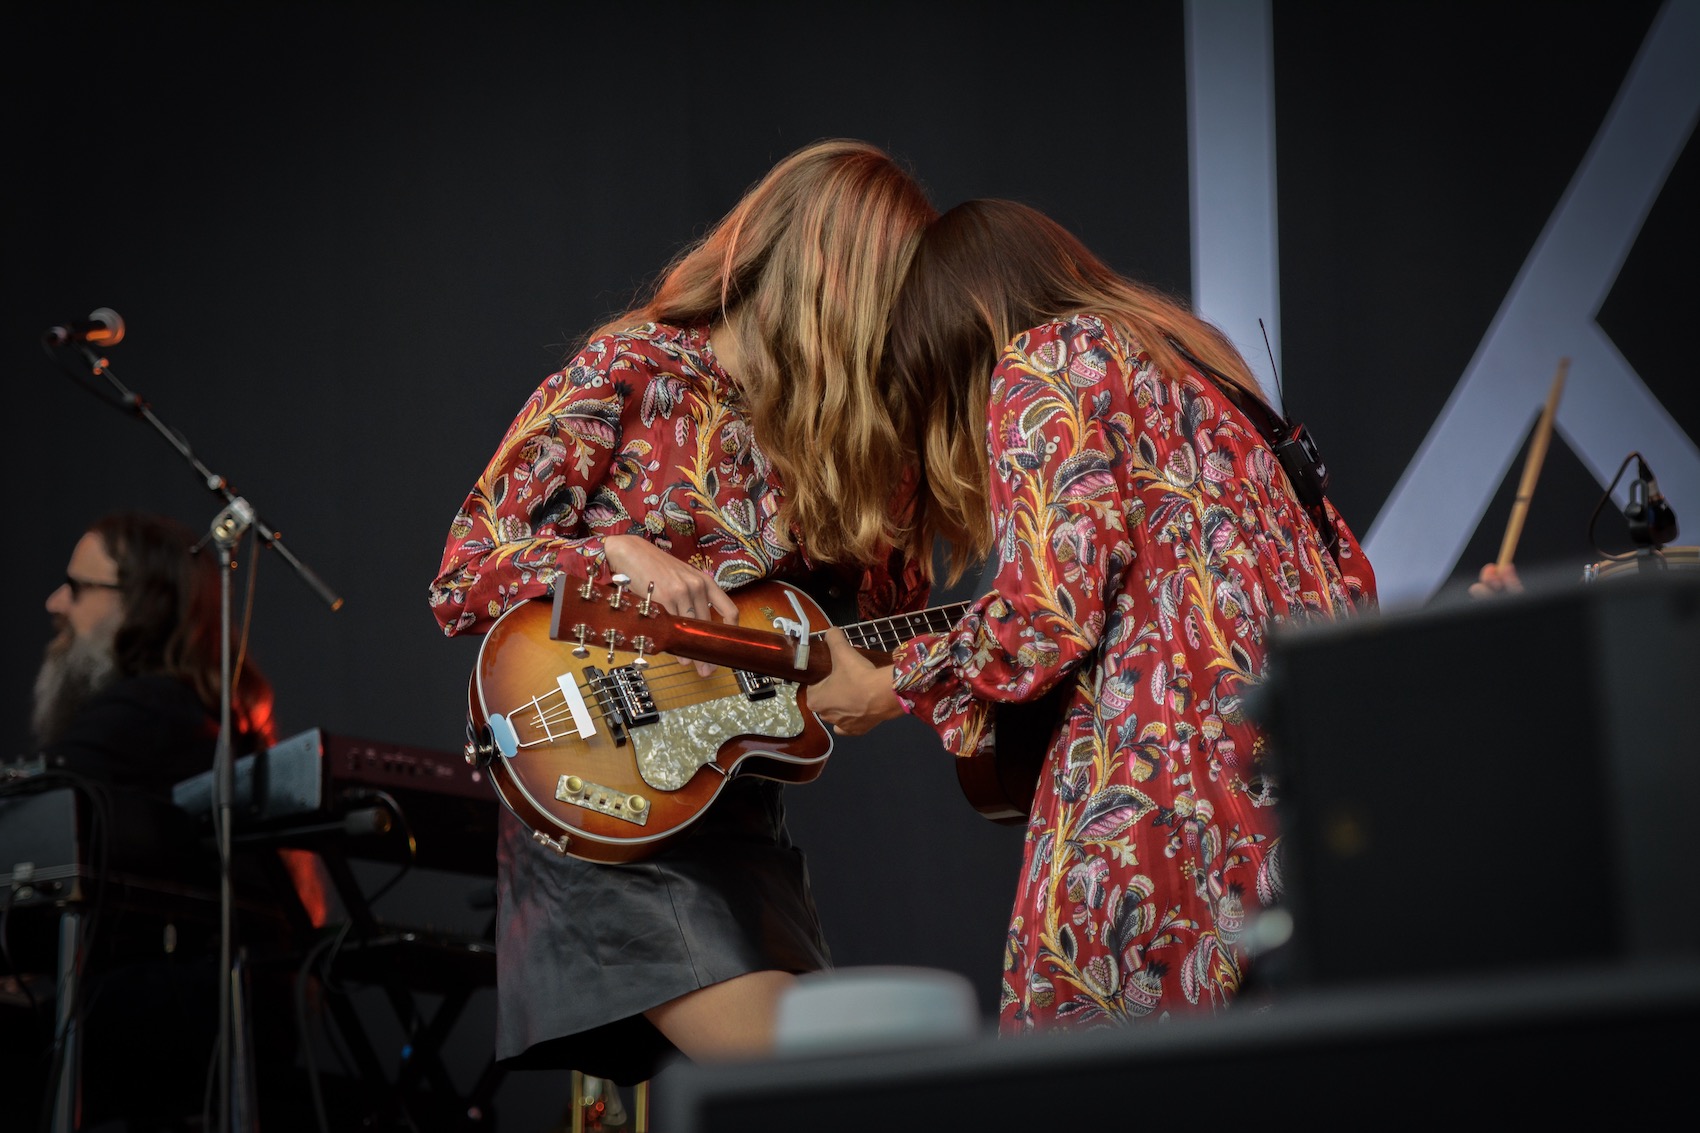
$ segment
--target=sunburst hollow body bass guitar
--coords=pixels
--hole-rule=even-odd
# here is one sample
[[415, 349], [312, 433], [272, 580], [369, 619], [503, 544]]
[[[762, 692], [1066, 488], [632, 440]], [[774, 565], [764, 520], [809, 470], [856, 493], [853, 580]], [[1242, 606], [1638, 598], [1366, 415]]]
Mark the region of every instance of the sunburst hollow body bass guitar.
[[[501, 800], [545, 847], [600, 864], [641, 860], [675, 842], [710, 807], [733, 774], [751, 774], [795, 784], [818, 778], [834, 746], [831, 733], [807, 706], [806, 688], [831, 672], [830, 654], [822, 636], [832, 623], [808, 594], [782, 581], [761, 581], [729, 594], [739, 611], [737, 622], [713, 622], [676, 616], [628, 591], [618, 575], [611, 586], [558, 585], [552, 600], [535, 599], [509, 609], [485, 635], [469, 686], [469, 760], [488, 761], [490, 778]], [[957, 761], [959, 780], [975, 809], [998, 822], [1024, 821], [1036, 767], [1018, 769], [970, 758]], [[959, 603], [842, 627], [852, 644], [877, 664], [889, 663], [891, 649], [917, 634], [947, 630], [967, 607]], [[706, 678], [677, 657], [708, 661], [721, 667]]]

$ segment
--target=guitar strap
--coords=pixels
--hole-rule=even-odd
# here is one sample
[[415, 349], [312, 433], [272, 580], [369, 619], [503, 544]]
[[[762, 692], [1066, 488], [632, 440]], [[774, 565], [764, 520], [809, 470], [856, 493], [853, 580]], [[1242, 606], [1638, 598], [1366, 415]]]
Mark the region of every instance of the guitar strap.
[[[1299, 502], [1312, 519], [1330, 556], [1338, 560], [1339, 531], [1328, 518], [1325, 499], [1330, 476], [1312, 437], [1302, 423], [1294, 423], [1199, 360], [1172, 339], [1170, 344], [1248, 418], [1282, 465]], [[993, 706], [995, 767], [1004, 798], [1015, 814], [1029, 809], [1043, 762], [1062, 715], [1073, 682], [1066, 677], [1039, 699], [1023, 703], [998, 703]], [[998, 565], [995, 557], [984, 565], [977, 592], [985, 594], [994, 588]]]
[[1313, 521], [1328, 553], [1338, 561], [1339, 530], [1327, 515], [1326, 492], [1331, 478], [1313, 439], [1304, 425], [1290, 420], [1195, 357], [1171, 338], [1170, 345], [1202, 375], [1208, 378], [1252, 423], [1285, 470], [1298, 501]]

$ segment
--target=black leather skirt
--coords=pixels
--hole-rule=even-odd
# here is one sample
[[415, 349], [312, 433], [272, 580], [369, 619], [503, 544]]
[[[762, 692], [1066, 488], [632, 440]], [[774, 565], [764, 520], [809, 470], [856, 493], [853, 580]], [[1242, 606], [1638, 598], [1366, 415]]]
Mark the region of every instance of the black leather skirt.
[[688, 836], [652, 859], [628, 865], [599, 865], [559, 856], [535, 844], [526, 828], [504, 810], [499, 838], [497, 884], [497, 1059], [515, 1069], [575, 1069], [622, 1084], [644, 1081], [678, 1053], [641, 1012], [700, 988], [757, 970], [814, 971], [831, 963], [810, 891], [805, 861], [785, 830], [782, 784], [750, 777], [732, 781]]

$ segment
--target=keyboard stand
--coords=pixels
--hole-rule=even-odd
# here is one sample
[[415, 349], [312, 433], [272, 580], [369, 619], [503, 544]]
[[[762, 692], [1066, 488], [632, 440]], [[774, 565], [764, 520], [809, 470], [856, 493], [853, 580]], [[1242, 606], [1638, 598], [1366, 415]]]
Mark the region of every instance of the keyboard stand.
[[[494, 919], [479, 940], [456, 939], [384, 924], [376, 917], [351, 866], [349, 846], [383, 836], [382, 829], [368, 836], [348, 834], [345, 824], [320, 821], [298, 827], [284, 827], [262, 834], [237, 835], [238, 844], [267, 843], [317, 852], [347, 918], [345, 943], [334, 947], [329, 966], [322, 972], [326, 1006], [364, 1084], [385, 1086], [384, 1112], [372, 1115], [385, 1122], [400, 1118], [408, 1125], [440, 1127], [440, 1120], [417, 1122], [410, 1109], [425, 1102], [431, 1114], [456, 1113], [466, 1129], [489, 1129], [494, 1095], [506, 1075], [492, 1054], [470, 1091], [460, 1095], [443, 1060], [442, 1049], [477, 991], [495, 984]], [[391, 1075], [354, 1003], [340, 988], [352, 984], [379, 988], [404, 1036], [399, 1062]], [[309, 937], [330, 932], [330, 926], [313, 930], [306, 910], [296, 901], [290, 912]], [[440, 995], [441, 1001], [429, 1015], [422, 1012], [420, 995]], [[270, 867], [287, 880], [287, 872], [275, 854], [266, 854]]]

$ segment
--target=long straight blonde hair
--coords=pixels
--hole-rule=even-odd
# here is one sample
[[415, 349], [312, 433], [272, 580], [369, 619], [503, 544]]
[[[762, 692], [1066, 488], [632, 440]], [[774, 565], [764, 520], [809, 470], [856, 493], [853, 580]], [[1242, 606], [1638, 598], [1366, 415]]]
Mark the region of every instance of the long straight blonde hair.
[[891, 307], [922, 232], [936, 214], [918, 183], [885, 152], [866, 142], [831, 138], [806, 146], [778, 162], [706, 236], [680, 253], [664, 270], [647, 300], [598, 329], [599, 335], [652, 321], [681, 325], [724, 323], [736, 315], [738, 373], [731, 375], [743, 392], [753, 433], [785, 489], [779, 520], [816, 563], [880, 561], [895, 548], [927, 565], [929, 561], [908, 520], [916, 477], [909, 402], [881, 380]]
[[1181, 351], [1261, 402], [1264, 398], [1247, 364], [1224, 335], [1177, 300], [1114, 272], [1062, 226], [1031, 207], [1007, 200], [969, 200], [950, 209], [930, 227], [914, 258], [893, 315], [891, 352], [894, 380], [912, 407], [908, 415], [924, 470], [913, 521], [919, 539], [943, 538], [950, 544], [949, 576], [952, 581], [991, 551], [996, 534], [988, 503], [987, 412], [991, 374], [1004, 348], [1020, 331], [1075, 314], [1095, 313], [1136, 340], [1140, 349], [1165, 373], [1177, 374], [1189, 366]]

